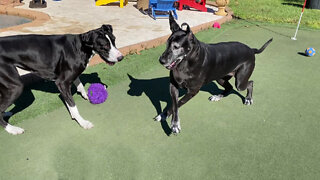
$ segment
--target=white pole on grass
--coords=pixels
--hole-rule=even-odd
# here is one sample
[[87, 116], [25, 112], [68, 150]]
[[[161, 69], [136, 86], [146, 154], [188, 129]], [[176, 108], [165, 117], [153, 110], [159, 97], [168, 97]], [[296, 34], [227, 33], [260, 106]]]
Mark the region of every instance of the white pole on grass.
[[296, 38], [298, 31], [301, 20], [304, 10], [304, 9], [306, 5], [307, 0], [305, 0], [301, 14], [299, 19], [297, 27], [295, 33], [294, 37], [291, 37], [292, 40], [298, 40]]

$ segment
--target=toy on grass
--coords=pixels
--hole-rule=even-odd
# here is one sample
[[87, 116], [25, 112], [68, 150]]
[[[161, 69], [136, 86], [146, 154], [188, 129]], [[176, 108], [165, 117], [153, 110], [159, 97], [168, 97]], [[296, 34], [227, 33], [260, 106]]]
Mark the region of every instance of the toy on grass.
[[305, 54], [310, 57], [315, 55], [316, 52], [314, 48], [310, 47], [306, 49]]
[[221, 24], [220, 26], [219, 22], [214, 22], [213, 26], [211, 27], [220, 29], [221, 28]]
[[102, 84], [98, 83], [94, 83], [90, 85], [88, 89], [88, 95], [87, 93], [90, 102], [93, 104], [99, 104], [105, 102], [105, 101], [108, 97], [108, 93], [105, 86]]

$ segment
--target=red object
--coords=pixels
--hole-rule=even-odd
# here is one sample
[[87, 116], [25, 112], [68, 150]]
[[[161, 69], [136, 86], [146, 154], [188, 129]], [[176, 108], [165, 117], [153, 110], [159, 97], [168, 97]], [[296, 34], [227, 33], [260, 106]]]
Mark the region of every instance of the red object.
[[198, 10], [203, 12], [207, 12], [207, 8], [205, 7], [206, 1], [207, 0], [180, 0], [178, 1], [179, 3], [179, 10], [180, 12], [183, 8], [183, 5], [186, 5], [190, 7]]
[[219, 22], [214, 22], [213, 27], [213, 28], [217, 28], [220, 29], [221, 28], [221, 24], [220, 26]]
[[306, 5], [307, 0], [305, 0], [303, 7], [302, 12], [304, 12], [304, 9]]

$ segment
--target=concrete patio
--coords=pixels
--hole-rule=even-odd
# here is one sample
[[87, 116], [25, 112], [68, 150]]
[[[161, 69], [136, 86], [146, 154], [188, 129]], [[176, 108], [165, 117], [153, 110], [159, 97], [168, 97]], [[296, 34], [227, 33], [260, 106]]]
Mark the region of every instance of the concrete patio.
[[[116, 45], [124, 54], [137, 53], [141, 50], [153, 47], [162, 44], [166, 41], [167, 36], [171, 34], [169, 27], [168, 19], [159, 19], [155, 20], [148, 15], [141, 13], [136, 7], [136, 2], [130, 2], [121, 9], [118, 5], [96, 6], [94, 1], [82, 0], [65, 0], [59, 1], [47, 0], [47, 8], [33, 9], [28, 8], [30, 0], [24, 0], [24, 5], [15, 7], [14, 10], [17, 11], [20, 16], [25, 16], [21, 11], [39, 13], [35, 17], [35, 22], [38, 18], [46, 19], [44, 22], [34, 26], [26, 24], [27, 25], [19, 28], [0, 29], [0, 37], [4, 36], [22, 34], [62, 34], [69, 33], [71, 34], [82, 33], [101, 26], [103, 24], [112, 24], [116, 38]], [[186, 22], [192, 27], [194, 32], [210, 27], [216, 20], [222, 22], [227, 19], [231, 19], [231, 15], [227, 17], [218, 16], [213, 13], [218, 9], [212, 5], [212, 2], [208, 2], [206, 6], [208, 8], [208, 12], [201, 12], [193, 9], [187, 10], [177, 11], [179, 24]], [[100, 57], [95, 57], [91, 64], [92, 65], [101, 62]]]
[[[37, 9], [30, 9], [28, 6], [30, 0], [25, 0], [23, 6], [15, 7], [17, 8], [26, 9], [43, 12], [49, 15], [52, 18], [41, 26], [33, 27], [28, 27], [21, 29], [18, 31], [8, 31], [0, 33], [0, 36], [35, 33], [44, 34], [80, 33], [99, 27], [103, 24], [111, 24], [114, 29], [114, 33], [117, 38], [117, 46], [122, 47], [157, 38], [169, 34], [170, 32], [167, 19], [161, 19], [153, 20], [150, 16], [142, 14], [135, 6], [137, 2], [129, 2], [123, 9], [116, 5], [108, 6], [95, 6], [94, 1], [82, 0], [67, 0], [57, 1], [47, 0], [47, 8]], [[189, 10], [177, 11], [178, 15], [178, 22], [181, 23], [186, 22], [192, 27], [220, 19], [223, 17], [214, 15], [215, 7], [208, 5], [207, 4], [208, 12], [201, 12], [194, 10]]]

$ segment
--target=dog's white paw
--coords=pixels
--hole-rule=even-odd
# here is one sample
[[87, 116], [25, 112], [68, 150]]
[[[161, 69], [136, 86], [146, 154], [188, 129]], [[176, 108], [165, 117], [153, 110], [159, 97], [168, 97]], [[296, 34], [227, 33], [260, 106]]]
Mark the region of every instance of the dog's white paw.
[[245, 99], [245, 100], [244, 104], [247, 105], [252, 105], [253, 103], [253, 99]]
[[218, 101], [222, 99], [223, 97], [223, 95], [213, 95], [209, 97], [209, 101]]
[[178, 123], [172, 123], [171, 127], [172, 133], [176, 135], [181, 132], [181, 130], [180, 121], [176, 122]]
[[180, 123], [176, 124], [175, 124], [171, 126], [171, 129], [172, 133], [176, 135], [177, 134], [181, 132], [181, 128]]
[[157, 116], [153, 118], [155, 119], [153, 120], [158, 121], [166, 120], [167, 117], [163, 114], [165, 113], [162, 113]]
[[161, 114], [157, 115], [159, 116], [154, 117], [154, 120], [157, 121], [161, 121], [162, 119]]
[[13, 126], [9, 124], [8, 123], [5, 129], [9, 134], [16, 135], [24, 133], [24, 129], [23, 129], [19, 127]]
[[81, 93], [81, 95], [83, 99], [88, 100], [89, 99], [87, 93], [83, 92], [85, 93]]
[[94, 127], [94, 126], [91, 122], [86, 120], [81, 120], [83, 121], [78, 121], [81, 127], [83, 127], [85, 129], [90, 129]]

